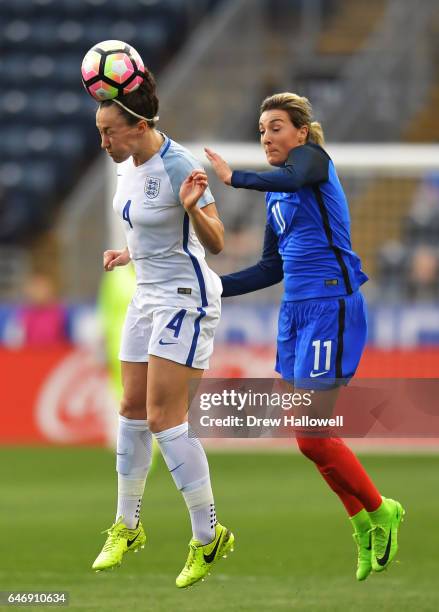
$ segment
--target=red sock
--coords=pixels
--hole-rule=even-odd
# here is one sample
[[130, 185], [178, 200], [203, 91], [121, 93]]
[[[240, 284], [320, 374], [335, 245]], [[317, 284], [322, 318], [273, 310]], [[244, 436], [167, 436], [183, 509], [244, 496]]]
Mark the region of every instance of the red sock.
[[347, 512], [350, 517], [355, 515], [363, 509], [363, 505], [358, 499], [358, 498], [346, 492], [343, 488], [339, 486], [333, 478], [329, 475], [325, 473], [325, 469], [316, 464], [317, 468], [330, 487], [338, 496], [346, 509]]
[[[381, 496], [358, 459], [340, 438], [327, 438], [297, 437], [296, 439], [301, 452], [315, 463], [329, 485], [333, 488], [330, 481], [336, 484], [337, 488], [357, 499], [368, 512], [376, 510], [382, 502]], [[338, 490], [333, 489], [340, 497], [346, 508], [350, 512]]]

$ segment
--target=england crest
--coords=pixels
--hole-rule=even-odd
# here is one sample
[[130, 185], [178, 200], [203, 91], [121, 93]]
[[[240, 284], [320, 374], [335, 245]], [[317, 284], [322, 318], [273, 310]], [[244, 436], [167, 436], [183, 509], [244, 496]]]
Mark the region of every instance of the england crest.
[[160, 179], [158, 178], [147, 176], [145, 181], [144, 190], [145, 194], [148, 199], [153, 199], [157, 197], [159, 193], [160, 187]]

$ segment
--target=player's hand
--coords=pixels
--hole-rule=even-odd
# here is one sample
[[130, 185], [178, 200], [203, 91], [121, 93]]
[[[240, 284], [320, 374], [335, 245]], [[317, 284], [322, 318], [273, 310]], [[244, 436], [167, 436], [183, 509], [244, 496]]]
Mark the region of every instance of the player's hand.
[[218, 178], [227, 185], [231, 185], [232, 170], [225, 160], [211, 149], [205, 147], [204, 149], [207, 157], [213, 168]]
[[130, 257], [129, 252], [127, 248], [123, 250], [106, 250], [103, 255], [103, 264], [104, 270], [108, 272], [113, 270], [116, 266], [120, 266], [127, 265], [130, 261]]
[[190, 175], [185, 179], [181, 185], [179, 196], [184, 208], [188, 212], [195, 208], [198, 201], [205, 191], [208, 185], [207, 175], [203, 169], [197, 169], [192, 171]]

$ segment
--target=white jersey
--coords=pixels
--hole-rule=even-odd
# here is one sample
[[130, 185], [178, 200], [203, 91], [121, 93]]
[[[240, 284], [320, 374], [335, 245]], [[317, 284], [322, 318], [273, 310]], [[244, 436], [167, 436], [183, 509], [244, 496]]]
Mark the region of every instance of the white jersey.
[[[193, 169], [200, 168], [201, 164], [182, 146], [165, 136], [165, 140], [159, 151], [150, 159], [139, 166], [134, 165], [132, 157], [117, 165], [117, 188], [113, 202], [113, 207], [122, 220], [126, 236], [128, 249], [135, 267], [137, 284], [143, 286], [149, 303], [160, 305], [204, 307], [221, 296], [222, 290], [220, 278], [206, 265], [204, 249], [197, 237], [189, 218], [179, 199], [180, 186]], [[197, 205], [201, 208], [215, 201], [208, 187]]]

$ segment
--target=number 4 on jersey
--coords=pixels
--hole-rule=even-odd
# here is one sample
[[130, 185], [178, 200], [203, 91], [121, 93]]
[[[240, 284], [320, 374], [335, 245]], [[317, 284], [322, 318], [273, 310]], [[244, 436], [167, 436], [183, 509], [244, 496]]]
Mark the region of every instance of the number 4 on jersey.
[[131, 200], [128, 200], [123, 209], [122, 218], [129, 223], [130, 226], [133, 230], [133, 226], [130, 219], [129, 212], [131, 204]]
[[181, 309], [171, 320], [166, 326], [166, 328], [171, 330], [174, 331], [174, 338], [178, 338], [183, 321], [184, 318], [186, 314], [186, 309]]

